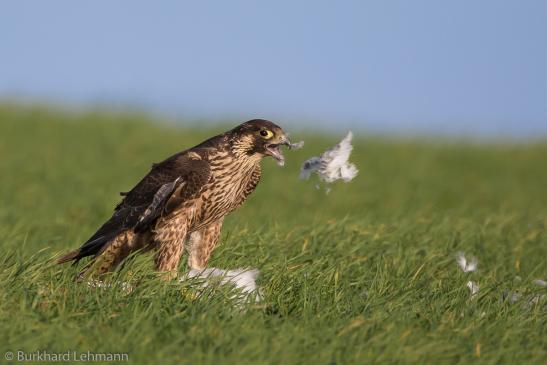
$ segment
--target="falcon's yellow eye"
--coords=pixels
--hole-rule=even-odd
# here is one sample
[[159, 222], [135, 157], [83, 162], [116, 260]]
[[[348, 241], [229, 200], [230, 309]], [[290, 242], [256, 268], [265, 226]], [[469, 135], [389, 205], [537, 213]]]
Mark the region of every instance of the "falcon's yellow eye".
[[264, 129], [260, 131], [260, 135], [265, 139], [269, 139], [272, 138], [273, 134], [270, 130]]

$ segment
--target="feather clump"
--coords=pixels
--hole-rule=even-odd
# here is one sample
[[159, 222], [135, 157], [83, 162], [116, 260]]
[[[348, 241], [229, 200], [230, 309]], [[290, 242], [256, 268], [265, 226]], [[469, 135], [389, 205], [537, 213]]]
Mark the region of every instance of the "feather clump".
[[[473, 272], [477, 270], [478, 260], [473, 256], [469, 262], [463, 252], [458, 252], [456, 256], [456, 261], [461, 270], [465, 273]], [[479, 285], [474, 281], [468, 281], [466, 285], [470, 291], [471, 299], [475, 299], [479, 291]]]
[[547, 282], [544, 280], [539, 279], [535, 279], [534, 281], [533, 279], [533, 284], [540, 286], [545, 287], [547, 286]]
[[288, 148], [292, 150], [295, 150], [300, 149], [304, 147], [304, 141], [298, 141], [300, 142], [292, 143], [288, 142]]
[[472, 281], [468, 281], [467, 283], [467, 287], [469, 288], [471, 294], [471, 298], [473, 299], [479, 291], [479, 286], [476, 282]]
[[356, 166], [348, 161], [353, 148], [352, 143], [353, 134], [350, 130], [345, 138], [337, 144], [326, 151], [318, 157], [316, 156], [309, 159], [304, 162], [301, 168], [300, 177], [302, 179], [308, 179], [315, 171], [321, 180], [327, 183], [332, 183], [340, 179], [346, 182], [350, 181], [358, 175], [358, 170]]
[[468, 261], [463, 252], [458, 252], [457, 255], [456, 260], [462, 271], [466, 273], [468, 272], [472, 272], [476, 271], [478, 264], [478, 260], [474, 257], [472, 257], [470, 261]]
[[188, 279], [203, 279], [204, 281], [202, 285], [204, 288], [208, 286], [208, 281], [218, 278], [221, 284], [231, 284], [241, 291], [244, 296], [248, 296], [254, 293], [257, 293], [256, 300], [260, 302], [261, 296], [261, 289], [257, 286], [256, 281], [260, 273], [258, 269], [243, 269], [225, 270], [217, 268], [206, 268], [208, 269], [201, 270], [191, 269], [180, 281], [184, 281]]

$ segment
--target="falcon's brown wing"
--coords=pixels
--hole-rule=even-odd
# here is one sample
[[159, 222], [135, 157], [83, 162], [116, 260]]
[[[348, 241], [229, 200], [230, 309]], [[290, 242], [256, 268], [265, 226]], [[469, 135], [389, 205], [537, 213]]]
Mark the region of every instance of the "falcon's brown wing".
[[124, 231], [132, 229], [136, 232], [145, 231], [165, 210], [170, 211], [174, 202], [179, 204], [197, 195], [210, 178], [210, 168], [208, 162], [204, 161], [198, 153], [194, 152], [184, 153], [185, 152], [173, 156], [162, 162], [153, 166], [151, 171], [128, 193], [124, 193], [125, 197], [116, 208], [111, 218], [101, 226], [97, 232], [91, 237], [77, 250], [71, 252], [60, 259], [59, 263], [80, 259], [84, 257], [100, 253], [113, 238]]

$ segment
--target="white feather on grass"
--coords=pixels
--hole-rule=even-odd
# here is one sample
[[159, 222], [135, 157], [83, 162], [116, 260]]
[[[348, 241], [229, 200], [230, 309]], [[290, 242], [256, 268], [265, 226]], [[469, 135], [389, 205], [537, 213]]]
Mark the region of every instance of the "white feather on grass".
[[477, 283], [473, 281], [468, 281], [467, 283], [467, 287], [468, 287], [471, 293], [471, 298], [473, 299], [479, 291], [479, 287]]
[[258, 269], [243, 268], [231, 270], [226, 270], [215, 268], [206, 268], [208, 269], [200, 270], [192, 269], [183, 277], [178, 281], [182, 282], [191, 279], [202, 279], [201, 287], [208, 287], [210, 280], [225, 285], [234, 285], [236, 289], [238, 289], [242, 295], [238, 296], [234, 294], [234, 298], [238, 297], [240, 299], [245, 300], [249, 298], [253, 299], [254, 294], [254, 301], [260, 301], [262, 298], [262, 293], [259, 287], [257, 286], [256, 281], [260, 273]]
[[220, 278], [222, 284], [233, 284], [244, 293], [251, 293], [257, 290], [256, 280], [259, 275], [259, 269], [243, 269], [225, 270], [217, 268], [206, 268], [208, 269], [200, 270], [192, 269], [187, 273], [186, 277], [182, 278], [181, 282], [187, 278], [200, 278], [205, 279]]
[[507, 300], [507, 301], [509, 304], [513, 304], [520, 300], [522, 298], [522, 294], [518, 291], [510, 291], [507, 289], [503, 291], [502, 296], [502, 300]]
[[470, 261], [468, 261], [463, 252], [458, 252], [457, 255], [456, 260], [460, 268], [461, 268], [463, 272], [472, 272], [476, 271], [478, 264], [478, 260], [474, 257], [472, 257]]
[[321, 180], [327, 183], [332, 183], [338, 180], [342, 180], [348, 182], [352, 180], [358, 174], [358, 170], [356, 166], [348, 161], [353, 147], [351, 143], [353, 136], [353, 132], [349, 131], [345, 138], [340, 142], [326, 151], [319, 157], [316, 156], [311, 158], [304, 162], [301, 168], [300, 177], [302, 179], [308, 179], [315, 172]]
[[[224, 270], [216, 268], [209, 268], [202, 270], [191, 269], [186, 275], [179, 279], [180, 283], [190, 279], [202, 279], [200, 286], [203, 288], [208, 286], [210, 281], [214, 281], [223, 285], [234, 285], [236, 289], [240, 291], [244, 299], [256, 293], [255, 301], [260, 301], [262, 297], [261, 289], [257, 286], [256, 281], [260, 273], [258, 269], [244, 269]], [[87, 280], [87, 285], [92, 288], [99, 288], [103, 289], [120, 288], [124, 293], [129, 293], [134, 289], [132, 285], [126, 282], [118, 281], [111, 283], [95, 279]]]
[[91, 279], [87, 281], [87, 283], [88, 287], [93, 288], [97, 288], [108, 289], [116, 287], [116, 288], [120, 288], [122, 292], [126, 293], [130, 293], [133, 291], [134, 287], [130, 283], [122, 281], [123, 282], [117, 281], [112, 283], [108, 283], [101, 280], [95, 279]]

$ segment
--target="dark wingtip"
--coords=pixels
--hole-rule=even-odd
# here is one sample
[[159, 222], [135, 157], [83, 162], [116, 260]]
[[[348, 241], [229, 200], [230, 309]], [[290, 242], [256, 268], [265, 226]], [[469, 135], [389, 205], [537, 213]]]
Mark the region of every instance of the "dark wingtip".
[[70, 252], [57, 260], [57, 264], [62, 264], [79, 258], [80, 251], [79, 249]]

